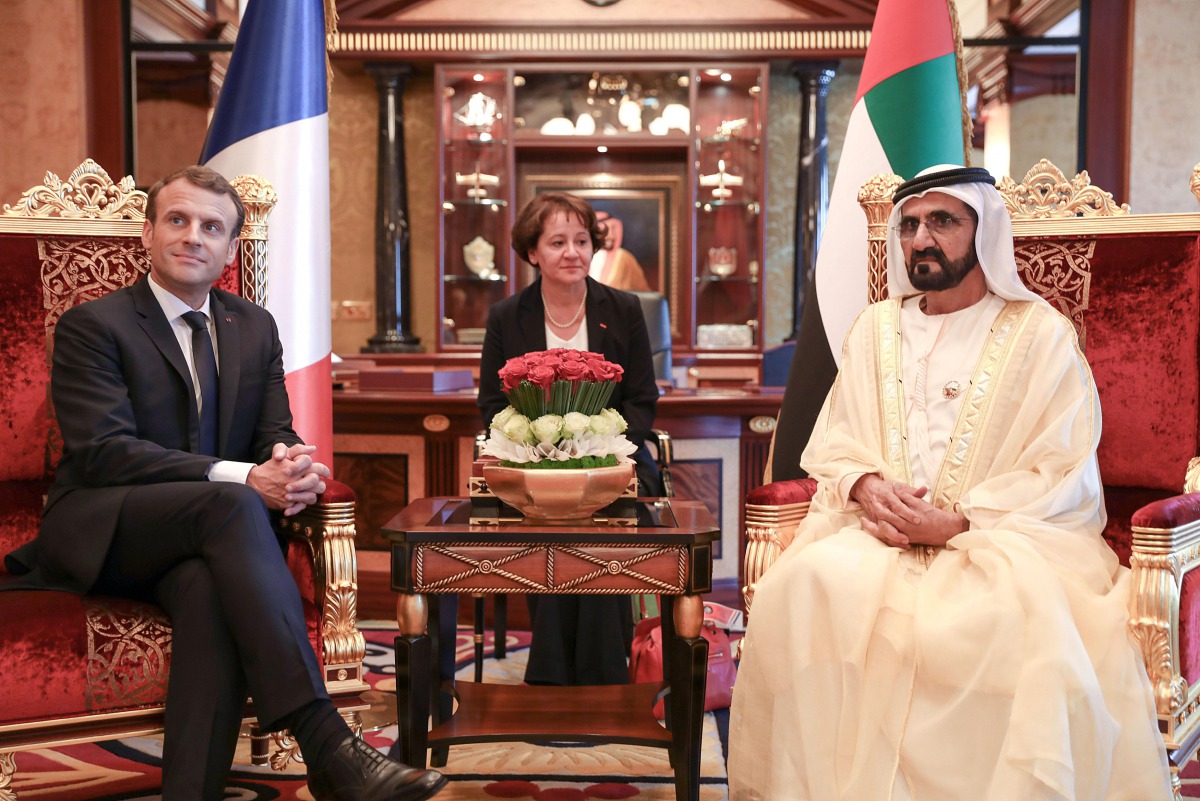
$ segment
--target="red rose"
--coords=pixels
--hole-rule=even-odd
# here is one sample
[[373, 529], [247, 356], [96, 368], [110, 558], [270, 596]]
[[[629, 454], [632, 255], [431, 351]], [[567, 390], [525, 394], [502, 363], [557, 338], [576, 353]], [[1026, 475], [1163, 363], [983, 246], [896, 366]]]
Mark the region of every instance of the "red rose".
[[554, 381], [556, 376], [555, 370], [549, 366], [545, 365], [537, 365], [530, 369], [525, 380], [529, 381], [533, 385], [543, 389], [548, 389]]
[[600, 382], [612, 380], [615, 376], [614, 365], [602, 359], [589, 359], [587, 362], [587, 367], [591, 377], [591, 380]]
[[529, 366], [523, 357], [515, 357], [508, 360], [503, 368], [501, 368], [498, 374], [504, 387], [505, 391], [509, 391], [517, 387], [527, 377], [529, 370]]
[[575, 382], [576, 381], [587, 380], [590, 373], [587, 363], [581, 359], [577, 360], [564, 360], [558, 371], [558, 376], [563, 380]]

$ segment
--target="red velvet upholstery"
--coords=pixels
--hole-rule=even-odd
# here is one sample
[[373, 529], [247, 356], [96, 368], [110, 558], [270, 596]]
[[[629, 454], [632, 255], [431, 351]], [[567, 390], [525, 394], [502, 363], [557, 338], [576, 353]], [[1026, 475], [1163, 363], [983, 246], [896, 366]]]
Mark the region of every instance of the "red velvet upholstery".
[[760, 505], [779, 506], [796, 503], [810, 502], [816, 491], [817, 483], [814, 479], [806, 478], [773, 482], [753, 489], [747, 494], [746, 503], [752, 505]]
[[1103, 414], [1103, 431], [1099, 452], [1103, 480], [1106, 486], [1151, 488], [1180, 493], [1189, 460], [1200, 453], [1200, 365], [1197, 360], [1200, 343], [1200, 245], [1195, 232], [1123, 234], [1098, 238], [1093, 256], [1090, 298], [1085, 318], [1087, 336], [1086, 353], [1099, 390]]

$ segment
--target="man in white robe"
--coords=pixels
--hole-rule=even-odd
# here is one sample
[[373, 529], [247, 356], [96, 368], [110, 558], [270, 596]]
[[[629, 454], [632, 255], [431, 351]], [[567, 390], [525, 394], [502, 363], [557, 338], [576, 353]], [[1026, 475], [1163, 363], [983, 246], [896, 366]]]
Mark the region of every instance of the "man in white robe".
[[900, 186], [889, 223], [888, 262], [889, 300], [869, 306], [847, 336], [840, 372], [800, 461], [819, 488], [792, 544], [758, 583], [731, 713], [729, 769], [730, 801], [1157, 801], [1170, 798], [1169, 775], [1148, 679], [1127, 628], [1130, 575], [1100, 536], [1106, 520], [1096, 454], [1102, 424], [1096, 390], [1071, 322], [1021, 284], [1014, 262], [1011, 222], [991, 177], [982, 169], [937, 167]]

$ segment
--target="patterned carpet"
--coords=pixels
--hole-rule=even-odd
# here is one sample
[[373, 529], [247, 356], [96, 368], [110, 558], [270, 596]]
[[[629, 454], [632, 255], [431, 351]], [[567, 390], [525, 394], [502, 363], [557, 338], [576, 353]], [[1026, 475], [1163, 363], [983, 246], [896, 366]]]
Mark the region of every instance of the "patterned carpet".
[[[640, 801], [668, 801], [674, 798], [674, 785], [665, 750], [633, 746], [580, 746], [546, 747], [515, 743], [457, 746], [451, 749], [446, 771], [452, 782], [437, 797], [438, 801], [491, 801], [498, 798], [543, 801], [587, 801], [591, 799], [636, 799]], [[160, 770], [161, 744], [159, 738], [131, 738], [125, 740], [19, 753], [13, 789], [22, 801], [160, 801]], [[226, 790], [226, 801], [312, 801], [303, 779], [303, 765], [294, 764], [285, 772], [249, 766], [249, 742], [243, 742]], [[367, 622], [360, 624], [369, 642], [365, 665], [376, 701], [395, 693], [394, 624]], [[723, 751], [715, 714], [706, 714], [703, 745], [701, 801], [723, 801], [727, 798]], [[500, 683], [521, 683], [529, 634], [510, 631], [508, 639], [509, 657], [504, 660], [487, 659], [484, 681]], [[471, 680], [471, 645], [469, 632], [459, 631], [459, 676]], [[390, 725], [365, 735], [368, 742], [386, 752], [396, 743], [396, 726]]]
[[[592, 799], [636, 799], [640, 801], [671, 801], [674, 797], [672, 777], [664, 750], [629, 746], [542, 747], [518, 743], [467, 745], [452, 748], [446, 771], [452, 782], [437, 797], [438, 801], [493, 801], [500, 798], [540, 801], [588, 801]], [[18, 772], [13, 787], [21, 801], [160, 801], [160, 742], [158, 738], [133, 738], [125, 740], [17, 754]], [[284, 772], [249, 766], [248, 742], [243, 742], [226, 793], [226, 801], [313, 801], [303, 782], [303, 765], [294, 765]], [[394, 623], [362, 623], [368, 642], [367, 677], [377, 701], [395, 692]], [[716, 715], [709, 713], [705, 720], [700, 801], [727, 800], [723, 751]], [[485, 681], [519, 683], [523, 673], [528, 633], [509, 632], [509, 659], [486, 662]], [[395, 744], [397, 730], [393, 724], [366, 734], [367, 740], [385, 752]], [[1194, 762], [1184, 772], [1184, 798], [1200, 799], [1200, 765]], [[459, 677], [471, 679], [469, 632], [459, 631]]]

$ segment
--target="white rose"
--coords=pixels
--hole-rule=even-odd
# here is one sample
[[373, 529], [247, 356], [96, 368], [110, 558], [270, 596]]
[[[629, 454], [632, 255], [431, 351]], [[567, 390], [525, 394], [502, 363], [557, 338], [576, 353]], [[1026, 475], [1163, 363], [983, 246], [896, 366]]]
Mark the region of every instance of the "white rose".
[[530, 426], [535, 440], [540, 443], [556, 443], [561, 437], [563, 425], [563, 418], [557, 415], [547, 414], [536, 419]]
[[589, 427], [591, 432], [599, 436], [610, 437], [617, 433], [616, 423], [612, 418], [601, 414], [591, 415], [589, 422]]
[[623, 433], [627, 430], [628, 426], [627, 422], [619, 412], [611, 408], [605, 408], [599, 414], [610, 419], [615, 427], [615, 433], [619, 434]]
[[530, 422], [527, 417], [518, 413], [514, 413], [506, 420], [500, 430], [503, 435], [512, 442], [521, 443], [532, 442], [530, 435]]
[[494, 416], [490, 424], [489, 428], [498, 430], [502, 430], [504, 425], [510, 417], [517, 413], [514, 407], [510, 405]]
[[578, 412], [568, 412], [563, 418], [563, 432], [568, 437], [574, 439], [585, 433], [589, 430], [590, 423], [589, 416], [583, 414]]

